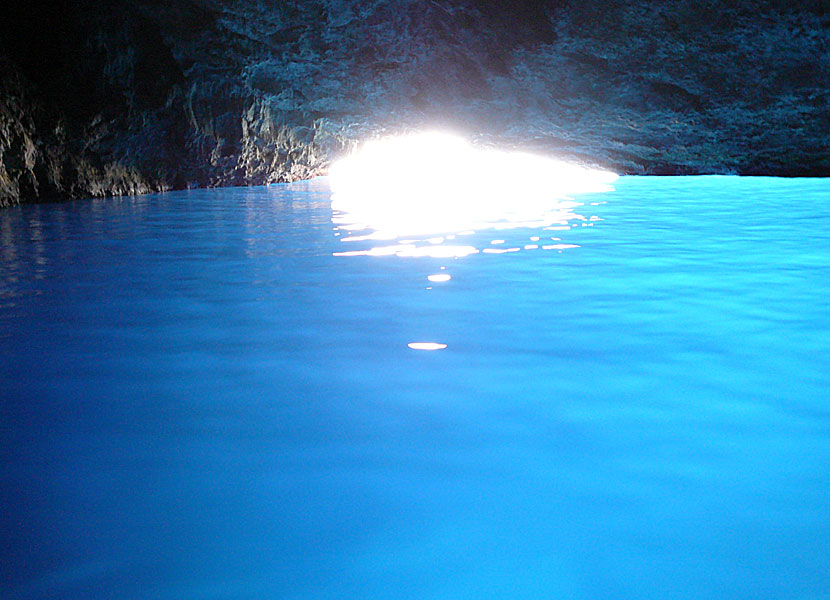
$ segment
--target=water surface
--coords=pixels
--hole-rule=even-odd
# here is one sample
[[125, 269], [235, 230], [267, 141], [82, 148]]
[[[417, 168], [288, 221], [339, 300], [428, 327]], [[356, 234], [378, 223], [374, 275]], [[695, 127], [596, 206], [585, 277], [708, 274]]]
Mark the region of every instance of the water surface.
[[[585, 196], [554, 223], [404, 241], [418, 256], [365, 256], [373, 248], [400, 245], [401, 240], [358, 239], [331, 210], [326, 180], [261, 188], [188, 191], [152, 196], [27, 206], [0, 211], [0, 424], [3, 573], [0, 596], [11, 599], [464, 598], [677, 598], [809, 599], [830, 598], [830, 409], [830, 181], [759, 178], [621, 178], [614, 192]], [[430, 248], [469, 246], [478, 252], [437, 258]], [[437, 351], [413, 350], [409, 343], [446, 344]]]

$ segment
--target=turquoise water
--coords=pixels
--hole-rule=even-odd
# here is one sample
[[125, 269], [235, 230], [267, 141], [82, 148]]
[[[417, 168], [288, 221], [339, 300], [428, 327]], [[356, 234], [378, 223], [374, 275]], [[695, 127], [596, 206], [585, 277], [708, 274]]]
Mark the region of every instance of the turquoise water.
[[[410, 248], [459, 246], [515, 252], [479, 252], [460, 257], [364, 256], [358, 252], [401, 241], [354, 240], [333, 221], [326, 180], [259, 188], [177, 192], [164, 195], [28, 206], [0, 211], [0, 417], [3, 571], [0, 596], [10, 599], [237, 599], [725, 598], [813, 600], [830, 596], [830, 180], [693, 177], [620, 179], [612, 192], [577, 198], [581, 204], [553, 225], [485, 230], [437, 243], [415, 239]], [[414, 341], [447, 345], [439, 351], [412, 350]]]

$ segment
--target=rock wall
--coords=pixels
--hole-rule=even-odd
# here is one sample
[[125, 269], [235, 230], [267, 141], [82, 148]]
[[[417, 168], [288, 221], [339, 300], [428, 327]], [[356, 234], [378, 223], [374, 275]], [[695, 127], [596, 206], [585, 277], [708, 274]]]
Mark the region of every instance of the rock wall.
[[793, 7], [781, 0], [718, 2], [714, 0], [499, 2], [495, 0], [153, 0], [65, 1], [61, 4], [33, 2], [13, 8], [0, 25], [0, 206], [25, 201], [146, 192], [194, 186], [249, 185], [306, 178], [324, 172], [329, 162], [364, 137], [425, 127], [450, 127], [482, 143], [521, 147], [630, 173], [727, 173], [830, 176], [830, 2], [809, 0]]

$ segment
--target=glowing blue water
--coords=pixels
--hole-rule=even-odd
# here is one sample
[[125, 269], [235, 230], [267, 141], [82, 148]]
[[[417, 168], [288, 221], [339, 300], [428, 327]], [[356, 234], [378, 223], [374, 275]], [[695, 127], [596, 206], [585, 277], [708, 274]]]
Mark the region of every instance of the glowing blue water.
[[[3, 599], [424, 598], [806, 599], [830, 598], [830, 181], [712, 178], [622, 178], [616, 192], [585, 198], [580, 216], [567, 230], [515, 229], [467, 236], [477, 248], [567, 244], [579, 247], [469, 256], [457, 259], [339, 256], [332, 253], [384, 242], [340, 242], [333, 229], [326, 182], [21, 207], [0, 212], [0, 358]], [[428, 353], [407, 348], [416, 341], [445, 342], [447, 349]], [[428, 274], [450, 273], [451, 281], [431, 284]]]

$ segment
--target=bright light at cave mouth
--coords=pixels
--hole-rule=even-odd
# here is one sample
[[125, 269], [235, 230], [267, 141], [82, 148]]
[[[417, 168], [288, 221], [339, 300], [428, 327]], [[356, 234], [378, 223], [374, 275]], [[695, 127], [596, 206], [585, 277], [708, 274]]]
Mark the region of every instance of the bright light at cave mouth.
[[335, 220], [344, 230], [374, 229], [373, 239], [390, 239], [405, 235], [459, 232], [463, 230], [544, 225], [566, 219], [575, 203], [569, 200], [570, 195], [608, 190], [618, 176], [611, 172], [587, 168], [532, 154], [477, 148], [462, 138], [448, 133], [431, 132], [381, 139], [365, 143], [357, 152], [333, 165], [329, 171]]

